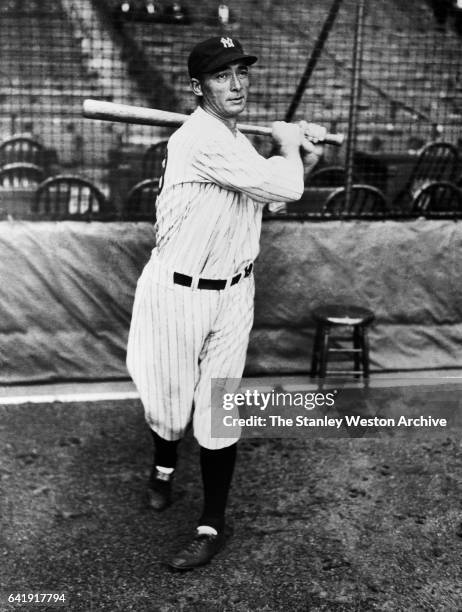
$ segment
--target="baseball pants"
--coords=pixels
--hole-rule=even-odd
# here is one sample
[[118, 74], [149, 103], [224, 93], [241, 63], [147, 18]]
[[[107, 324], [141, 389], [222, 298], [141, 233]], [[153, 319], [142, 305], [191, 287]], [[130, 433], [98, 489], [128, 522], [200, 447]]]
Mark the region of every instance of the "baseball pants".
[[201, 446], [212, 450], [226, 447], [236, 442], [238, 438], [212, 437], [211, 424], [211, 379], [242, 378], [250, 332], [253, 322], [254, 294], [254, 280], [252, 275], [223, 290], [194, 289], [173, 283], [173, 271], [169, 270], [154, 251], [138, 281], [134, 303], [127, 350], [127, 367], [140, 395], [148, 425], [165, 440], [178, 440], [183, 436], [191, 419], [195, 437]]

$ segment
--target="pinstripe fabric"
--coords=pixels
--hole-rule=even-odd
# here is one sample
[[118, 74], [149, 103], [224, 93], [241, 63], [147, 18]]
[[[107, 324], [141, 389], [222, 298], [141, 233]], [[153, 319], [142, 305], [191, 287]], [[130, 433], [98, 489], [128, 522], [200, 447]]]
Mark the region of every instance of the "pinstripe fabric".
[[275, 201], [290, 201], [299, 199], [303, 191], [303, 176], [296, 173], [292, 165], [284, 158], [276, 156], [268, 160], [259, 155], [245, 136], [238, 132], [236, 136], [219, 120], [207, 113], [199, 107], [190, 118], [170, 139], [168, 146], [168, 161], [164, 176], [163, 188], [157, 200], [156, 244], [159, 255], [173, 269], [191, 275], [199, 274], [209, 278], [223, 278], [231, 275], [248, 263], [255, 260], [258, 255], [262, 204]]
[[221, 448], [234, 443], [236, 439], [212, 439], [210, 432], [210, 402], [212, 378], [240, 378], [243, 371], [249, 335], [253, 320], [254, 281], [252, 276], [223, 291], [196, 290], [171, 283], [171, 273], [153, 256], [143, 272], [138, 282], [129, 337], [127, 365], [140, 393], [148, 425], [166, 440], [181, 439], [192, 416], [194, 434], [199, 443], [206, 448]]
[[164, 439], [173, 440], [181, 438], [191, 419], [195, 436], [201, 446], [212, 449], [223, 448], [235, 442], [236, 438], [211, 438], [211, 378], [241, 378], [244, 366], [249, 335], [253, 320], [254, 280], [251, 276], [222, 291], [202, 290], [173, 284], [173, 271], [199, 278], [230, 278], [258, 256], [262, 204], [271, 201], [299, 199], [303, 190], [303, 179], [286, 159], [277, 156], [267, 160], [261, 157], [241, 133], [233, 134], [222, 122], [198, 108], [188, 120], [170, 139], [162, 190], [157, 201], [156, 247], [137, 284], [127, 351], [127, 366], [140, 394], [148, 424]]

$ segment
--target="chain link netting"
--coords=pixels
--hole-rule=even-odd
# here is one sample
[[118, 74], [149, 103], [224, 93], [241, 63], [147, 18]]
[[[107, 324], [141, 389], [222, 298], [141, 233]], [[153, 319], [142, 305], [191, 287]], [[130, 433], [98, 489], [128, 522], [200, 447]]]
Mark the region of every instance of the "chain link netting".
[[[167, 137], [170, 129], [89, 120], [82, 117], [82, 102], [86, 97], [188, 113], [196, 107], [185, 66], [189, 51], [197, 41], [216, 34], [238, 38], [248, 52], [255, 53], [260, 59], [251, 71], [251, 97], [242, 121], [264, 125], [286, 117], [291, 105], [293, 120], [304, 119], [325, 125], [330, 132], [348, 133], [352, 86], [352, 64], [357, 1], [349, 0], [335, 3], [330, 1], [232, 0], [224, 4], [211, 0], [196, 2], [93, 0], [3, 0], [0, 6], [0, 41], [2, 60], [0, 71], [0, 128], [2, 141], [22, 133], [44, 144], [46, 174], [72, 172], [94, 181], [110, 198], [122, 200], [130, 187], [142, 177], [141, 158], [149, 145]], [[393, 174], [390, 169], [419, 151], [425, 144], [439, 139], [461, 148], [462, 85], [460, 16], [455, 4], [444, 16], [425, 0], [365, 2], [356, 127], [354, 137], [354, 172], [362, 181], [393, 192]], [[345, 146], [327, 148], [325, 164], [344, 165]], [[294, 95], [309, 65], [310, 75], [294, 107]], [[255, 145], [267, 154], [271, 145], [266, 137], [254, 137]]]

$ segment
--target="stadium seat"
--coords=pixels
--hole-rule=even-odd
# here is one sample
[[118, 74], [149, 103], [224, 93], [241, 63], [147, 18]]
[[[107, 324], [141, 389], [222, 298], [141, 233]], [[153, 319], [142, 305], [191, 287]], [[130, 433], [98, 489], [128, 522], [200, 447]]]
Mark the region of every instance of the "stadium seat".
[[432, 217], [457, 216], [462, 216], [462, 190], [453, 183], [445, 181], [435, 181], [421, 188], [414, 196], [411, 207], [411, 213], [419, 216]]
[[136, 184], [129, 192], [123, 206], [122, 215], [122, 219], [128, 221], [150, 221], [155, 223], [156, 219], [156, 209], [155, 205], [157, 196], [159, 191], [159, 179], [146, 179]]
[[70, 175], [58, 175], [47, 179], [38, 186], [31, 212], [39, 217], [55, 220], [80, 220], [84, 221], [97, 220], [112, 220], [115, 216], [114, 210], [107, 201], [103, 193], [91, 182], [78, 176]]
[[174, 2], [167, 4], [159, 2], [155, 0], [123, 0], [113, 11], [114, 18], [118, 20], [147, 22], [151, 23], [190, 23], [188, 8], [179, 2]]
[[387, 203], [384, 194], [378, 189], [368, 185], [358, 184], [352, 186], [351, 199], [347, 206], [346, 193], [345, 187], [340, 187], [330, 194], [323, 205], [322, 216], [326, 218], [354, 218], [365, 217], [372, 218], [376, 217], [383, 218], [387, 211]]
[[0, 167], [16, 162], [27, 162], [35, 164], [39, 166], [43, 166], [43, 146], [38, 142], [28, 137], [22, 136], [16, 136], [5, 141], [0, 144]]
[[423, 147], [405, 185], [395, 198], [393, 203], [394, 207], [399, 207], [401, 211], [406, 212], [413, 201], [414, 195], [423, 187], [434, 181], [452, 181], [458, 165], [458, 152], [456, 147], [450, 143], [442, 142], [432, 142]]
[[15, 162], [4, 165], [0, 170], [0, 186], [5, 189], [27, 189], [31, 188], [35, 189], [44, 179], [44, 169], [35, 164], [24, 162]]
[[164, 8], [164, 20], [168, 23], [189, 24], [190, 22], [189, 14], [188, 10], [186, 6], [179, 2], [173, 2]]

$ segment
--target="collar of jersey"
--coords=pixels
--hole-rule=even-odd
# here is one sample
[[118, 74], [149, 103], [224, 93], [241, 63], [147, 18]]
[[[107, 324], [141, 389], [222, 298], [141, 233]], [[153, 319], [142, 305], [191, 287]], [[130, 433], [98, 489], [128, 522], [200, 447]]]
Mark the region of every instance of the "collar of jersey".
[[219, 126], [224, 133], [229, 134], [237, 138], [240, 133], [237, 129], [235, 135], [221, 120], [207, 112], [199, 105], [192, 114], [196, 116], [202, 120], [207, 120], [216, 127]]

